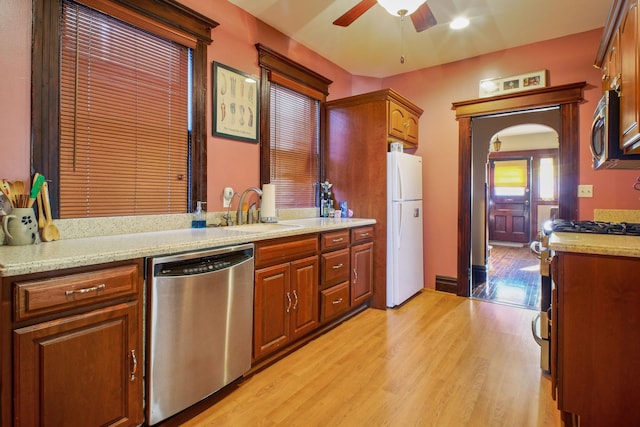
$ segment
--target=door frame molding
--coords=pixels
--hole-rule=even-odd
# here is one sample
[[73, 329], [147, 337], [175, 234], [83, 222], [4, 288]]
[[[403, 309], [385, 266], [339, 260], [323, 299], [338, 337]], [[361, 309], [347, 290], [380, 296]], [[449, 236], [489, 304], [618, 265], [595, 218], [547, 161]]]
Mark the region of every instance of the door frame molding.
[[458, 249], [457, 278], [457, 295], [469, 298], [471, 291], [470, 281], [471, 275], [471, 207], [472, 147], [472, 118], [498, 113], [522, 111], [537, 108], [558, 106], [560, 110], [559, 157], [559, 217], [566, 219], [576, 219], [578, 206], [577, 193], [579, 154], [579, 105], [584, 99], [583, 92], [587, 82], [579, 82], [566, 85], [547, 87], [530, 91], [453, 103], [452, 107], [456, 112], [456, 119], [459, 123], [458, 202], [458, 222], [457, 245]]

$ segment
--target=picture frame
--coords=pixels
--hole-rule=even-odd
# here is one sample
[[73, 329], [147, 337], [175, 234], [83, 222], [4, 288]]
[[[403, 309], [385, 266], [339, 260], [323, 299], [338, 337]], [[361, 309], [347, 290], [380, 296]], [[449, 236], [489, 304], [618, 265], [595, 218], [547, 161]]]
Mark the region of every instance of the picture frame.
[[540, 70], [515, 76], [486, 79], [480, 81], [479, 86], [479, 96], [480, 98], [497, 96], [512, 93], [542, 88], [547, 86], [547, 70]]
[[213, 135], [236, 140], [254, 143], [259, 143], [259, 78], [215, 61], [212, 64], [213, 95], [212, 99], [213, 111], [212, 123]]

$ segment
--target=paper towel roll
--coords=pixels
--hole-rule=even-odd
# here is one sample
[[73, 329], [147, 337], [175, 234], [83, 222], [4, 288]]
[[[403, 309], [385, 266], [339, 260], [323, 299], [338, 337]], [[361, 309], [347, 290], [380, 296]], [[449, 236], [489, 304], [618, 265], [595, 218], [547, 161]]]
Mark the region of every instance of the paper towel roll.
[[275, 184], [264, 184], [262, 187], [261, 212], [261, 217], [263, 222], [276, 222], [277, 220], [276, 216], [275, 189]]

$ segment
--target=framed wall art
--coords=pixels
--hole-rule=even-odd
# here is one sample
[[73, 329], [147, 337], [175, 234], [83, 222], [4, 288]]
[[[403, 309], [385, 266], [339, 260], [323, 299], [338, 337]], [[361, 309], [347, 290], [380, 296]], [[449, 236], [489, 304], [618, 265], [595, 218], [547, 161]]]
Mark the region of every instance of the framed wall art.
[[479, 98], [496, 96], [516, 92], [542, 88], [547, 86], [547, 69], [510, 77], [504, 77], [481, 80], [479, 86]]
[[259, 143], [259, 79], [253, 76], [217, 62], [213, 62], [212, 78], [213, 82], [213, 135], [242, 141]]

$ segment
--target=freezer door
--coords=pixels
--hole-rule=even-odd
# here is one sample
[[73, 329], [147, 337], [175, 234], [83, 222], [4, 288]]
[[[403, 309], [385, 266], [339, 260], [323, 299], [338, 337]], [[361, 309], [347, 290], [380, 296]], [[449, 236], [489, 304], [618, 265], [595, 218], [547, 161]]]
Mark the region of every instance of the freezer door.
[[387, 155], [388, 177], [388, 192], [392, 201], [415, 200], [422, 199], [422, 158], [414, 155], [398, 152], [389, 152]]
[[393, 307], [399, 305], [415, 294], [424, 287], [423, 254], [423, 231], [422, 200], [392, 203], [390, 211], [391, 216], [388, 227], [387, 256], [388, 260], [387, 271], [387, 307]]

